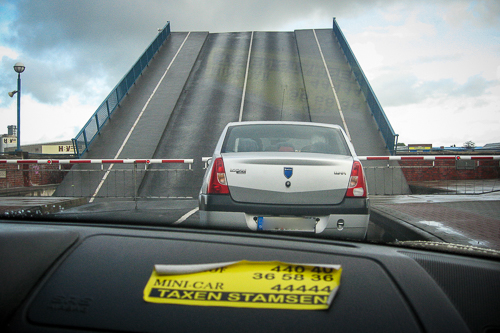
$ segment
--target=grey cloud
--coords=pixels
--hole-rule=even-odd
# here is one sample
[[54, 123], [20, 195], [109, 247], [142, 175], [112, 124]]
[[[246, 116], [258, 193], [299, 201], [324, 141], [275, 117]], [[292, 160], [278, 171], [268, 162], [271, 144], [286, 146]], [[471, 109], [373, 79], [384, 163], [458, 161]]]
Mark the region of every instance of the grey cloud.
[[[453, 84], [452, 80], [431, 81], [420, 83], [418, 79], [415, 75], [407, 73], [402, 73], [397, 76], [393, 75], [387, 75], [374, 79], [371, 84], [378, 98], [383, 106], [399, 106], [419, 103], [427, 98], [434, 96], [445, 91], [451, 91], [453, 88]], [[397, 73], [397, 70], [391, 71]]]
[[397, 106], [415, 104], [424, 101], [425, 99], [445, 96], [464, 97], [479, 97], [486, 93], [488, 88], [498, 85], [499, 81], [487, 81], [484, 77], [477, 75], [469, 78], [465, 84], [460, 84], [450, 79], [446, 79], [434, 81], [428, 81], [420, 82], [416, 76], [405, 73], [401, 73], [399, 76], [391, 75], [382, 76], [373, 80], [372, 85], [377, 96], [383, 106]]
[[482, 0], [478, 0], [472, 7], [474, 22], [476, 26], [484, 27], [486, 26], [496, 28], [500, 25], [500, 1]]
[[[5, 45], [18, 50], [23, 58], [14, 61], [23, 61], [27, 68], [24, 77], [23, 90], [30, 93], [36, 99], [44, 103], [61, 103], [71, 92], [80, 93], [93, 90], [88, 82], [102, 77], [106, 86], [113, 87], [138, 58], [157, 33], [157, 28], [162, 28], [169, 19], [173, 31], [238, 31], [275, 29], [290, 21], [302, 17], [321, 7], [325, 16], [332, 16], [359, 10], [360, 4], [368, 1], [362, 0], [350, 2], [319, 0], [306, 2], [300, 1], [287, 2], [258, 0], [254, 1], [172, 1], [152, 0], [139, 2], [130, 0], [112, 1], [91, 0], [81, 1], [54, 0], [50, 1], [21, 0], [15, 2], [16, 20], [10, 24], [10, 36], [3, 36]], [[2, 67], [12, 66], [3, 62]], [[10, 76], [4, 79], [11, 80]]]
[[474, 76], [469, 78], [465, 84], [456, 87], [451, 93], [451, 95], [455, 96], [476, 97], [480, 96], [486, 93], [486, 90], [491, 87], [498, 85], [500, 83], [496, 80], [488, 81], [483, 77], [479, 75]]
[[[131, 66], [157, 34], [157, 28], [162, 28], [168, 19], [164, 17], [150, 18], [142, 3], [101, 1], [86, 1], [82, 2], [64, 1], [24, 1], [19, 2], [17, 8], [17, 20], [11, 23], [12, 35], [3, 37], [6, 45], [19, 51], [23, 58], [14, 61], [22, 61], [27, 67], [23, 76], [23, 91], [28, 92], [38, 100], [44, 103], [60, 103], [73, 93], [79, 94], [93, 90], [89, 83], [101, 77], [107, 86], [113, 87]], [[2, 63], [3, 68], [10, 66], [6, 64], [10, 59], [3, 58]], [[149, 11], [155, 11], [147, 7]]]
[[456, 61], [461, 59], [463, 55], [461, 54], [451, 54], [449, 55], [434, 56], [422, 57], [418, 58], [418, 62], [420, 63], [424, 63], [443, 62], [449, 62]]
[[[100, 79], [110, 90], [134, 63], [157, 34], [157, 28], [163, 27], [167, 21], [171, 21], [172, 31], [208, 31], [212, 32], [229, 31], [274, 30], [298, 20], [317, 15], [327, 18], [355, 17], [402, 1], [390, 0], [363, 0], [343, 1], [339, 0], [281, 1], [258, 0], [232, 1], [223, 0], [203, 1], [146, 0], [141, 2], [130, 0], [111, 1], [93, 0], [78, 1], [58, 0], [43, 1], [35, 0], [19, 0], [10, 4], [16, 8], [16, 19], [10, 25], [11, 36], [3, 36], [2, 44], [18, 51], [24, 58], [11, 61], [23, 61], [27, 68], [23, 76], [23, 90], [30, 93], [34, 98], [45, 103], [59, 103], [72, 93], [85, 94], [94, 91], [90, 82]], [[11, 59], [2, 59], [1, 66], [0, 89], [15, 84], [15, 77], [8, 73]], [[420, 93], [411, 90], [407, 91], [414, 100], [422, 98]], [[413, 1], [405, 0], [407, 6], [413, 6]], [[440, 0], [443, 4], [452, 0]], [[407, 77], [407, 86], [411, 83]]]

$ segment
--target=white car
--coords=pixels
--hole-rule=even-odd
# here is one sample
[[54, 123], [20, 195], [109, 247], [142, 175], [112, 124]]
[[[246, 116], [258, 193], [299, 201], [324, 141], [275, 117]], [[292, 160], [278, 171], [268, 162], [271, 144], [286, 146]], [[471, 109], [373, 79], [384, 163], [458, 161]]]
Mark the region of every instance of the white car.
[[337, 238], [356, 239], [365, 239], [369, 220], [369, 202], [366, 182], [362, 166], [356, 155], [353, 147], [342, 128], [337, 125], [303, 122], [260, 121], [229, 123], [223, 131], [205, 174], [199, 197], [200, 218], [202, 225], [233, 228], [290, 232], [294, 231], [319, 233]]

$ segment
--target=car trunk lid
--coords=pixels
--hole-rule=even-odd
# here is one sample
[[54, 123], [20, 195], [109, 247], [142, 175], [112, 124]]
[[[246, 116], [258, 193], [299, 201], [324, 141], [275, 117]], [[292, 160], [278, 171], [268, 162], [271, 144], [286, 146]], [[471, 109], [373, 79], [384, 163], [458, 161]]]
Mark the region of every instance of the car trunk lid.
[[226, 172], [229, 191], [234, 201], [245, 203], [314, 205], [337, 204], [343, 200], [346, 193], [353, 162], [353, 158], [349, 156], [325, 154], [288, 152], [272, 153], [228, 153], [222, 154]]

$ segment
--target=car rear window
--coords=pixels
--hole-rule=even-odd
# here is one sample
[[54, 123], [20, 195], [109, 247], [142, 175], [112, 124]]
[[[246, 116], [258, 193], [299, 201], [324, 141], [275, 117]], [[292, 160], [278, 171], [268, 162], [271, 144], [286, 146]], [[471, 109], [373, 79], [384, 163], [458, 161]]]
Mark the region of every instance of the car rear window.
[[234, 126], [229, 128], [221, 151], [222, 153], [237, 152], [304, 152], [343, 155], [351, 155], [344, 137], [340, 130], [336, 128], [287, 124], [254, 124]]

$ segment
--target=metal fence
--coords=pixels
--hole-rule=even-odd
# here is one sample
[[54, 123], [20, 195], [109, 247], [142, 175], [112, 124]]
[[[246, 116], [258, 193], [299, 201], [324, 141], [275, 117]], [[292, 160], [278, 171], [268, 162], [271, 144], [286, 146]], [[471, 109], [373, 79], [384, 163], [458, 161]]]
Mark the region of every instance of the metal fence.
[[[52, 160], [0, 160], [0, 195], [19, 196], [35, 195], [46, 196], [54, 195], [68, 197], [76, 197], [139, 198], [138, 191], [144, 177], [147, 173], [167, 172], [169, 176], [165, 184], [166, 191], [172, 195], [162, 197], [140, 196], [144, 198], [180, 198], [179, 189], [172, 185], [177, 178], [181, 179], [180, 184], [188, 184], [195, 188], [192, 165], [195, 161], [191, 159], [164, 159], [88, 160], [84, 159], [66, 160]], [[477, 194], [500, 191], [500, 155], [490, 156], [360, 156], [367, 178], [369, 195], [424, 194]], [[203, 158], [202, 161], [206, 169], [210, 158]], [[403, 162], [420, 162], [424, 164], [404, 164]], [[103, 185], [96, 191], [99, 184]]]
[[490, 166], [479, 166], [476, 170], [475, 177], [457, 177], [453, 179], [418, 181], [407, 181], [401, 177], [401, 173], [404, 176], [405, 171], [411, 169], [418, 169], [424, 171], [431, 169], [438, 170], [454, 169], [456, 167], [450, 166], [401, 166], [386, 165], [384, 166], [364, 166], [366, 176], [368, 180], [368, 191], [370, 195], [395, 195], [406, 194], [425, 195], [429, 194], [450, 195], [455, 195], [482, 194], [500, 191], [500, 178], [486, 179], [479, 178], [479, 169], [498, 169], [498, 167]]
[[[44, 196], [102, 198], [139, 198], [138, 190], [144, 176], [148, 173], [168, 173], [172, 176], [166, 178], [173, 179], [177, 174], [183, 177], [187, 174], [192, 174], [192, 166], [194, 162], [192, 159], [129, 159], [121, 160], [117, 159], [97, 160], [93, 159], [57, 160], [0, 160], [0, 170], [5, 170], [6, 175], [11, 181], [17, 179], [22, 180], [17, 184], [24, 184], [22, 192], [18, 187], [7, 186], [2, 190], [4, 195], [15, 196]], [[56, 184], [51, 182], [58, 179]]]
[[500, 155], [488, 156], [441, 155], [427, 156], [363, 156], [359, 157], [363, 164], [368, 182], [369, 193], [373, 195], [424, 194], [479, 194], [500, 191]]
[[130, 70], [122, 79], [106, 98], [77, 135], [72, 139], [75, 152], [79, 158], [86, 152], [96, 136], [114, 111], [133, 85], [167, 38], [170, 34], [170, 22], [167, 22], [164, 28], [159, 32], [157, 36]]
[[367, 79], [348, 43], [340, 28], [337, 23], [335, 17], [333, 20], [333, 31], [349, 64], [358, 83], [360, 88], [364, 95], [374, 118], [384, 139], [387, 148], [393, 156], [394, 154], [398, 136], [394, 131], [387, 117]]
[[[149, 168], [145, 165], [142, 166], [135, 163], [128, 167], [114, 168], [109, 171], [106, 167], [99, 169], [83, 168], [73, 169], [67, 172], [65, 179], [65, 186], [59, 186], [55, 194], [60, 197], [85, 197], [91, 199], [91, 203], [95, 198], [130, 198], [136, 200], [139, 198], [148, 199], [192, 199], [192, 196], [188, 196], [176, 194], [151, 195], [139, 193], [139, 188], [144, 178], [147, 174], [158, 173], [164, 173], [161, 178], [166, 180], [166, 186], [171, 182], [175, 182], [181, 177], [184, 179], [193, 174], [192, 168]], [[96, 185], [100, 187], [96, 192]]]

